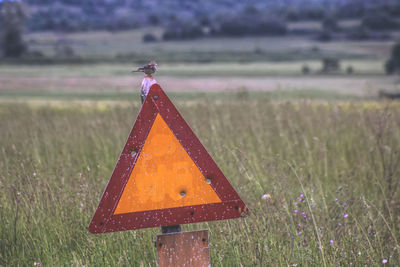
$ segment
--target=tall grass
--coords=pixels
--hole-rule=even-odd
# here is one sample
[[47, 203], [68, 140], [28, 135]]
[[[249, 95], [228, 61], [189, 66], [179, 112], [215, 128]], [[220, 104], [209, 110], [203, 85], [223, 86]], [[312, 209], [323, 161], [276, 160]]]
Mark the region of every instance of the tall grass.
[[[399, 188], [400, 166], [400, 105], [375, 102], [353, 102], [289, 101], [271, 102], [264, 100], [250, 100], [245, 98], [225, 101], [179, 102], [180, 111], [249, 207], [251, 215], [247, 218], [182, 226], [186, 230], [206, 228], [210, 230], [211, 261], [213, 266], [289, 266], [324, 265], [328, 266], [363, 265], [379, 265], [386, 261], [391, 265], [399, 265], [400, 192]], [[152, 229], [97, 235], [89, 234], [87, 228], [138, 111], [139, 103], [134, 101], [130, 107], [111, 106], [99, 109], [97, 105], [55, 107], [51, 106], [32, 107], [26, 104], [0, 105], [0, 265], [9, 266], [141, 266], [156, 266], [155, 235], [160, 229]]]

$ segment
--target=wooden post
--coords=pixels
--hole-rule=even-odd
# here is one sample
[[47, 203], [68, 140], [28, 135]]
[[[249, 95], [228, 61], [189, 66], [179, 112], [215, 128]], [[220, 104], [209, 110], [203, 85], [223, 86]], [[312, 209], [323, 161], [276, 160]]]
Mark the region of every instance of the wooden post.
[[172, 233], [157, 235], [156, 243], [158, 258], [158, 266], [161, 267], [174, 266], [178, 267], [185, 266], [193, 266], [206, 267], [210, 266], [209, 247], [208, 230], [199, 230], [201, 231], [196, 231]]

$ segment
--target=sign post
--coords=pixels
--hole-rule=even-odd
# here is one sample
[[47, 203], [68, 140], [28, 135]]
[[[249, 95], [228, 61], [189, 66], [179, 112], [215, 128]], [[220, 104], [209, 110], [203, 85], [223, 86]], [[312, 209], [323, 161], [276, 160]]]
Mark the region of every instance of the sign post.
[[[157, 247], [159, 263], [169, 257], [175, 263], [168, 266], [180, 266], [184, 255], [198, 255], [200, 247], [202, 252], [198, 257], [202, 259], [209, 258], [208, 245], [208, 236], [207, 231], [192, 232], [180, 232], [180, 225], [184, 224], [238, 218], [248, 214], [248, 208], [242, 200], [186, 122], [161, 88], [157, 83], [152, 83], [140, 111], [91, 222], [89, 226], [89, 231], [94, 234], [162, 226], [163, 235], [157, 236]], [[173, 256], [168, 252], [174, 251]]]
[[196, 231], [157, 235], [156, 243], [158, 260], [158, 267], [179, 266], [193, 266], [206, 267], [210, 266], [209, 246], [208, 235], [208, 230], [202, 230]]

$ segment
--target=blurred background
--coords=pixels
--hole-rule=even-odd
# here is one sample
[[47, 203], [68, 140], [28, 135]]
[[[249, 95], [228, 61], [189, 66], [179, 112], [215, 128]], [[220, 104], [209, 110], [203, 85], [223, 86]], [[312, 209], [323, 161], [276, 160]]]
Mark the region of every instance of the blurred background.
[[205, 0], [200, 2], [177, 0], [90, 0], [86, 1], [68, 0], [47, 1], [43, 0], [0, 0], [1, 18], [0, 96], [3, 101], [20, 97], [39, 98], [68, 96], [82, 98], [94, 97], [117, 98], [135, 97], [142, 77], [130, 73], [131, 69], [155, 59], [159, 65], [158, 81], [169, 91], [197, 93], [204, 92], [232, 92], [251, 95], [255, 92], [268, 92], [270, 97], [316, 97], [363, 98], [396, 97], [399, 90], [400, 45], [395, 46], [400, 37], [400, 0], [279, 0], [265, 1]]

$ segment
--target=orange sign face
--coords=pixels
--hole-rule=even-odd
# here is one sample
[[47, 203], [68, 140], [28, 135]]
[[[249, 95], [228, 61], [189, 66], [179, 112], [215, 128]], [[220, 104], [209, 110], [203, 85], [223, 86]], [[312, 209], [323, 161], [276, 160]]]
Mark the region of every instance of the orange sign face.
[[150, 89], [116, 165], [110, 180], [101, 199], [98, 207], [89, 226], [89, 232], [94, 233], [101, 233], [199, 222], [237, 218], [249, 213], [244, 203], [175, 107], [158, 84], [154, 84]]
[[221, 202], [221, 200], [185, 150], [174, 135], [160, 115], [158, 113], [153, 124], [146, 140], [116, 208], [114, 214], [118, 214], [142, 211], [154, 210]]

